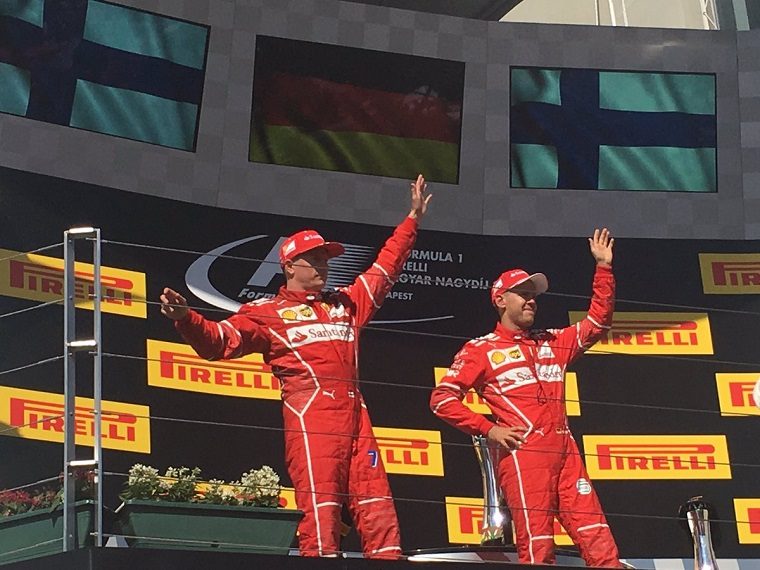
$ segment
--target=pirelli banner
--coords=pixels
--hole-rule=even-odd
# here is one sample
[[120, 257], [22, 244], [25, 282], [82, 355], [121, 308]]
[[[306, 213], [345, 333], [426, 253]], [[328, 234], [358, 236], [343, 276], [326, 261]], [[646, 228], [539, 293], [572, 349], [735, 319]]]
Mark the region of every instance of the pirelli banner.
[[[178, 290], [209, 319], [222, 320], [245, 303], [275, 295], [283, 280], [277, 254], [282, 238], [308, 227], [346, 245], [346, 255], [331, 261], [329, 287], [347, 285], [369, 266], [393, 228], [224, 210], [165, 200], [0, 168], [0, 200], [3, 206], [0, 246], [0, 490], [57, 475], [61, 471], [63, 426], [62, 317], [62, 248], [41, 248], [61, 242], [64, 229], [81, 224], [100, 227], [103, 237], [103, 439], [106, 471], [123, 474], [135, 463], [199, 467], [210, 477], [232, 480], [252, 468], [271, 464], [288, 488], [281, 503], [293, 509], [294, 497], [283, 454], [281, 383], [260, 353], [228, 361], [206, 361], [187, 346], [158, 308], [158, 297], [166, 285]], [[691, 545], [675, 517], [681, 503], [702, 494], [717, 510], [720, 558], [760, 558], [760, 470], [758, 409], [751, 393], [760, 371], [760, 243], [740, 241], [617, 239], [614, 249], [618, 296], [612, 327], [564, 376], [566, 414], [624, 558], [681, 558], [691, 556]], [[560, 328], [586, 318], [594, 266], [586, 240], [466, 235], [423, 230], [395, 286], [361, 337], [360, 366], [361, 390], [375, 426], [378, 459], [389, 473], [406, 549], [477, 543], [482, 523], [482, 484], [470, 437], [435, 418], [429, 408], [430, 391], [442, 380], [464, 341], [491, 332], [497, 318], [487, 295], [491, 283], [503, 270], [518, 267], [547, 274], [550, 290], [538, 298], [537, 327]], [[82, 451], [93, 444], [94, 427], [88, 361], [82, 358], [75, 418], [77, 441]], [[93, 268], [84, 246], [77, 258], [75, 294], [83, 336], [92, 313]], [[283, 320], [298, 321], [303, 342], [318, 343], [308, 311], [286, 310], [278, 314]], [[115, 508], [123, 480], [117, 475], [106, 477], [106, 502]], [[474, 391], [464, 395], [464, 402], [474, 413], [490, 415], [488, 404]], [[566, 546], [571, 540], [557, 522], [554, 542]], [[346, 549], [360, 549], [355, 531], [345, 538]], [[407, 209], [406, 194], [399, 193], [399, 222]]]
[[[63, 259], [44, 255], [30, 254], [0, 248], [0, 294], [34, 301], [49, 302], [62, 298], [64, 284]], [[139, 272], [104, 266], [101, 271], [102, 297], [102, 311], [142, 318], [146, 318], [145, 275]], [[75, 266], [75, 289], [74, 294], [77, 307], [92, 309], [93, 279], [93, 265], [78, 262]]]

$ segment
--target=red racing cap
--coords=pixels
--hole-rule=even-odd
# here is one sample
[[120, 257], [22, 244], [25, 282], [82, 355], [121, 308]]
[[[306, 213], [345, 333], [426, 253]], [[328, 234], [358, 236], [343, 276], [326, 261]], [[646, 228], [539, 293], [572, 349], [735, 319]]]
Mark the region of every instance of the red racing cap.
[[297, 256], [314, 249], [322, 247], [326, 249], [329, 257], [335, 257], [343, 254], [345, 250], [342, 244], [335, 242], [327, 242], [316, 230], [307, 229], [296, 233], [287, 238], [282, 244], [280, 248], [279, 255], [281, 264], [291, 260]]
[[497, 297], [506, 291], [528, 281], [532, 281], [535, 285], [537, 294], [545, 293], [548, 289], [548, 280], [543, 273], [539, 273], [529, 274], [522, 269], [510, 269], [501, 274], [491, 287], [491, 299], [493, 304]]

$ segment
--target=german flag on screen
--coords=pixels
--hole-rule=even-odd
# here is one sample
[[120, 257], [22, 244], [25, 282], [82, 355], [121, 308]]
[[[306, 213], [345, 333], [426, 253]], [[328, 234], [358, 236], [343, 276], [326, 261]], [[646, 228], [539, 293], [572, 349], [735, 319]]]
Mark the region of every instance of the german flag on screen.
[[422, 57], [262, 36], [258, 36], [256, 42], [250, 160], [256, 162], [412, 179], [422, 172], [428, 180], [449, 183], [458, 183], [462, 100], [465, 63]]

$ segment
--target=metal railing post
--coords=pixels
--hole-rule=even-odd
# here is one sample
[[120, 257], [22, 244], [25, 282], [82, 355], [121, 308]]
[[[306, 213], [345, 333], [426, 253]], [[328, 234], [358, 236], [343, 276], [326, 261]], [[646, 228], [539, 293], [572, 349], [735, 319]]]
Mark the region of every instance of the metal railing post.
[[[64, 456], [63, 551], [75, 550], [78, 546], [75, 503], [76, 499], [76, 470], [83, 467], [91, 467], [94, 472], [94, 524], [95, 546], [103, 546], [102, 503], [102, 344], [101, 313], [102, 292], [101, 281], [101, 238], [99, 229], [85, 227], [70, 229], [64, 232]], [[93, 357], [93, 410], [94, 432], [93, 455], [91, 459], [76, 460], [76, 354], [84, 350]], [[93, 277], [91, 294], [85, 284], [85, 297], [91, 297], [93, 304], [93, 338], [80, 339], [76, 334], [76, 241], [82, 239], [91, 240], [93, 244]]]

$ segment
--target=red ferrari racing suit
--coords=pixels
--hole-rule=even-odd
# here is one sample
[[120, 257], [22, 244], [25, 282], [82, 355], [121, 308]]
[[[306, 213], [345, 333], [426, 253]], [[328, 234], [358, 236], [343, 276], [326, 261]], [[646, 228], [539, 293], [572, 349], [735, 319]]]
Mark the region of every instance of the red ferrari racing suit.
[[339, 550], [342, 505], [346, 503], [361, 537], [365, 556], [379, 558], [397, 558], [401, 553], [399, 527], [390, 488], [366, 408], [358, 388], [358, 344], [360, 329], [370, 321], [399, 275], [416, 239], [417, 220], [407, 217], [397, 228], [381, 250], [375, 263], [349, 286], [330, 294], [290, 291], [283, 287], [273, 299], [258, 300], [244, 305], [236, 314], [221, 322], [210, 321], [193, 311], [175, 327], [200, 356], [209, 359], [230, 359], [254, 352], [261, 353], [282, 385], [283, 412], [287, 469], [295, 489], [296, 505], [306, 514], [299, 526], [299, 543], [302, 556], [335, 555]]
[[471, 435], [487, 435], [495, 423], [467, 408], [461, 401], [468, 391], [473, 388], [488, 404], [499, 426], [526, 426], [525, 440], [518, 450], [504, 454], [499, 463], [499, 481], [508, 503], [514, 523], [520, 563], [554, 563], [554, 542], [553, 520], [555, 515], [578, 547], [588, 566], [621, 567], [617, 548], [567, 422], [564, 393], [565, 368], [598, 340], [611, 325], [614, 301], [614, 278], [610, 266], [598, 265], [595, 273], [590, 311], [582, 321], [562, 329], [530, 331], [510, 331], [499, 323], [493, 333], [466, 343], [457, 355], [447, 375], [431, 395], [431, 409], [440, 418]]

